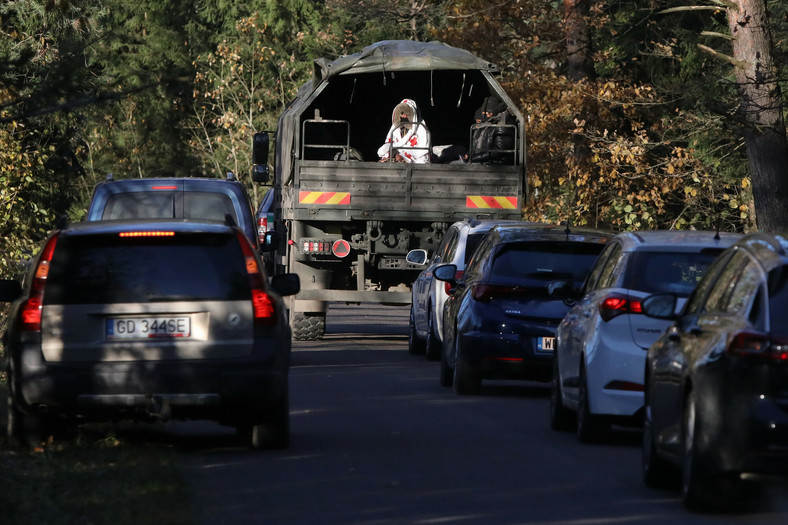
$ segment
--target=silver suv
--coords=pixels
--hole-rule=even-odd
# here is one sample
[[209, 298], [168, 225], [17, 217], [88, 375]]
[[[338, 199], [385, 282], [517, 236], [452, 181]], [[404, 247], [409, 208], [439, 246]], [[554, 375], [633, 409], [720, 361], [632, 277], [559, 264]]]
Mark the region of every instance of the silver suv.
[[23, 283], [1, 281], [0, 300], [13, 302], [4, 339], [9, 390], [8, 436], [20, 444], [32, 444], [85, 421], [116, 419], [153, 420], [168, 419], [207, 419], [238, 428], [254, 447], [286, 448], [289, 438], [288, 376], [291, 342], [282, 296], [298, 293], [298, 277], [291, 274], [276, 275], [269, 284], [258, 252], [243, 231], [232, 224], [169, 220], [82, 222], [52, 232], [32, 262]]

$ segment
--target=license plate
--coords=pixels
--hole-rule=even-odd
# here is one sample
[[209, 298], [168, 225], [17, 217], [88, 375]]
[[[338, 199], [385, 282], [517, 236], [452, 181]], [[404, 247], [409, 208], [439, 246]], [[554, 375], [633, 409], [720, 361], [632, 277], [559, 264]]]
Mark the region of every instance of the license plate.
[[553, 352], [555, 347], [555, 337], [539, 337], [537, 340], [537, 350], [544, 352]]
[[106, 333], [107, 339], [135, 339], [158, 338], [191, 338], [191, 318], [187, 316], [182, 317], [145, 317], [123, 318], [108, 318], [106, 324]]

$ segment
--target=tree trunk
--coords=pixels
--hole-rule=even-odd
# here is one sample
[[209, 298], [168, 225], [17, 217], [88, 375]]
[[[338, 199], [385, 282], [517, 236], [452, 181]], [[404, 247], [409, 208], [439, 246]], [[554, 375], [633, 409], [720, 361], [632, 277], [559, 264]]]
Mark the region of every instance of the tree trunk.
[[571, 80], [593, 79], [595, 75], [591, 54], [591, 42], [587, 20], [589, 9], [588, 0], [564, 0], [564, 16], [566, 31], [567, 53], [567, 75]]
[[728, 20], [733, 39], [733, 56], [736, 61], [735, 72], [740, 98], [740, 108], [745, 124], [744, 136], [748, 157], [758, 229], [764, 231], [788, 231], [788, 144], [782, 112], [782, 97], [773, 56], [765, 0], [737, 0], [738, 8], [728, 8]]
[[[595, 76], [594, 66], [591, 56], [591, 41], [588, 23], [589, 0], [563, 0], [564, 6], [564, 18], [567, 52], [567, 77], [574, 81], [593, 80]], [[581, 172], [588, 168], [588, 162], [590, 158], [590, 150], [586, 138], [580, 133], [572, 133], [573, 155], [572, 159], [573, 167], [572, 171]], [[573, 117], [578, 121], [584, 121], [589, 124], [595, 117], [581, 110]], [[571, 199], [575, 201], [577, 188]]]

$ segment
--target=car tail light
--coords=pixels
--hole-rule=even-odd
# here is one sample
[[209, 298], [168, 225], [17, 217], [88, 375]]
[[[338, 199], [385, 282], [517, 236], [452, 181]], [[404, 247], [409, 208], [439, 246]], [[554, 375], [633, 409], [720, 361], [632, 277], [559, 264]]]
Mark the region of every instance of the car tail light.
[[[462, 277], [464, 273], [464, 270], [457, 270], [455, 274], [455, 282], [458, 282]], [[451, 290], [451, 286], [450, 282], [446, 281], [444, 283], [444, 288], [446, 295], [449, 295]]]
[[239, 231], [237, 237], [241, 246], [245, 260], [245, 264], [252, 292], [252, 301], [254, 313], [254, 322], [258, 325], [275, 325], [277, 318], [276, 307], [274, 302], [265, 290], [263, 274], [260, 270], [253, 248], [244, 234]]
[[751, 358], [758, 358], [784, 362], [788, 362], [788, 341], [775, 341], [769, 338], [768, 334], [755, 332], [739, 332], [732, 337], [728, 347], [728, 353], [735, 356]]
[[31, 285], [31, 290], [28, 299], [21, 305], [20, 330], [26, 332], [37, 332], [41, 330], [42, 307], [43, 306], [44, 290], [50, 267], [51, 262], [57, 242], [59, 234], [55, 234], [48, 241], [43, 250], [35, 271]]
[[522, 287], [514, 285], [504, 285], [482, 284], [474, 284], [471, 292], [473, 299], [483, 302], [489, 302], [495, 299], [520, 296], [524, 293], [524, 289]]
[[608, 321], [621, 314], [642, 314], [642, 306], [640, 301], [636, 300], [630, 300], [626, 295], [610, 295], [602, 300], [599, 304], [600, 315], [604, 321]]

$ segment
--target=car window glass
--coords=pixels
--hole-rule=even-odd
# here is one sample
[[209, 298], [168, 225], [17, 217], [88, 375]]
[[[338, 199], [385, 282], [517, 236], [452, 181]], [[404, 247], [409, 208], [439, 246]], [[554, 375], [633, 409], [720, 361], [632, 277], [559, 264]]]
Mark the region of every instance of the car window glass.
[[788, 323], [785, 322], [785, 312], [788, 311], [788, 267], [784, 265], [776, 268], [769, 272], [768, 279], [768, 307], [769, 329], [773, 336], [779, 338], [788, 338]]
[[726, 313], [737, 314], [744, 314], [750, 307], [761, 282], [761, 278], [762, 274], [758, 265], [755, 261], [750, 259], [738, 273], [725, 309]]
[[450, 228], [446, 235], [445, 235], [435, 251], [432, 258], [431, 263], [435, 264], [442, 261], [445, 261], [445, 256], [450, 244], [457, 238], [458, 233], [456, 228]]
[[451, 237], [447, 243], [443, 255], [442, 253], [441, 262], [450, 262], [454, 260], [457, 249], [461, 236], [460, 232], [458, 230], [454, 230]]
[[510, 243], [502, 247], [496, 252], [492, 267], [491, 277], [500, 282], [510, 282], [522, 285], [542, 287], [548, 282], [562, 279], [572, 281], [575, 287], [580, 287], [603, 247], [601, 244], [576, 242], [529, 242], [527, 243]]
[[202, 219], [209, 220], [224, 221], [227, 213], [238, 223], [232, 199], [227, 194], [212, 192], [190, 192], [184, 192], [184, 218], [189, 219]]
[[748, 261], [746, 256], [742, 251], [737, 251], [730, 259], [726, 265], [720, 272], [710, 290], [703, 308], [705, 312], [714, 313], [720, 313], [725, 311], [726, 306], [735, 286], [737, 275]]
[[584, 286], [584, 294], [594, 290], [605, 267], [605, 264], [609, 257], [611, 252], [619, 245], [616, 243], [612, 243], [607, 245], [597, 259], [588, 276]]
[[128, 192], [109, 196], [102, 215], [102, 219], [109, 220], [143, 218], [177, 218], [178, 213], [175, 202], [175, 194], [168, 192]]
[[181, 300], [232, 300], [249, 299], [251, 295], [244, 258], [235, 235], [202, 234], [170, 237], [147, 237], [121, 238], [117, 236], [60, 236], [50, 267], [44, 300], [46, 304], [131, 303]]
[[469, 281], [478, 278], [481, 273], [481, 268], [485, 259], [489, 254], [492, 247], [492, 236], [486, 234], [472, 255], [465, 269], [463, 276], [463, 280]]
[[684, 309], [685, 313], [691, 314], [700, 313], [703, 309], [706, 299], [716, 280], [717, 276], [725, 267], [731, 256], [731, 252], [726, 252], [718, 257], [710, 266], [707, 270], [704, 276], [699, 282], [695, 289], [690, 296]]
[[467, 265], [473, 254], [476, 249], [483, 238], [485, 234], [481, 233], [477, 233], [468, 235], [466, 242], [464, 258], [464, 263]]
[[615, 275], [614, 271], [621, 261], [625, 254], [621, 245], [617, 243], [611, 252], [602, 270], [597, 283], [596, 289], [605, 288], [612, 286], [613, 279]]
[[673, 252], [638, 250], [631, 254], [627, 262], [627, 268], [623, 283], [623, 287], [650, 293], [671, 292], [683, 297], [690, 295], [703, 275], [716, 258], [717, 253], [701, 251], [697, 252]]

